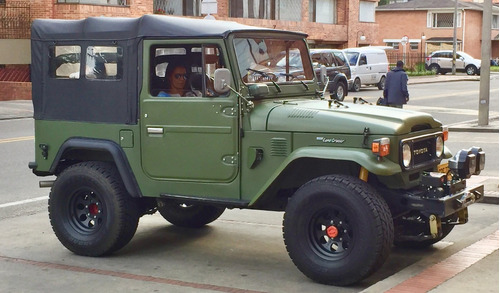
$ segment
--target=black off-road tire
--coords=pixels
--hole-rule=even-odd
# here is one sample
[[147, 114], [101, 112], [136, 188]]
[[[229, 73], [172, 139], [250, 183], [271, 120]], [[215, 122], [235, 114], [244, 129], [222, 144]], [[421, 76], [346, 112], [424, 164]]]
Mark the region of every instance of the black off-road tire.
[[432, 239], [421, 241], [399, 241], [395, 240], [394, 243], [395, 246], [403, 248], [422, 249], [424, 249], [440, 241], [446, 237], [453, 229], [456, 225], [443, 225], [442, 228], [442, 236]]
[[446, 237], [453, 229], [455, 225], [448, 224], [444, 224], [446, 222], [456, 222], [458, 218], [458, 214], [454, 214], [442, 220], [443, 224], [441, 226], [442, 232], [441, 236], [435, 238], [422, 241], [418, 241], [402, 240], [398, 239], [398, 233], [405, 232], [413, 231], [414, 234], [425, 234], [428, 229], [428, 223], [420, 225], [402, 224], [396, 221], [395, 226], [396, 226], [395, 230], [400, 232], [395, 232], [394, 245], [401, 248], [424, 249], [440, 241]]
[[357, 178], [343, 175], [332, 175], [317, 178], [306, 183], [292, 196], [286, 208], [283, 223], [283, 234], [286, 247], [290, 257], [299, 270], [314, 281], [325, 284], [343, 286], [355, 283], [367, 277], [379, 268], [384, 262], [388, 256], [393, 242], [394, 229], [390, 211], [386, 203], [371, 186]]
[[225, 209], [226, 208], [208, 205], [200, 205], [186, 204], [172, 200], [162, 200], [158, 202], [158, 210], [165, 220], [177, 226], [189, 228], [200, 228], [214, 221], [221, 216]]
[[51, 225], [59, 241], [69, 250], [79, 255], [90, 256], [99, 256], [109, 254], [122, 248], [131, 240], [137, 229], [139, 217], [135, 203], [125, 189], [116, 168], [110, 164], [102, 162], [83, 162], [71, 166], [64, 170], [57, 178], [50, 193], [48, 210]]

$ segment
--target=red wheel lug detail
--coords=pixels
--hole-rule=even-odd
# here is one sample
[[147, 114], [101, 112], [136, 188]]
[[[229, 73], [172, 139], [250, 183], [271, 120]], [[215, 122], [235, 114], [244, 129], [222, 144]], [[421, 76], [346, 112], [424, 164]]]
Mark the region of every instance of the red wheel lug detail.
[[330, 226], [326, 229], [326, 233], [328, 237], [333, 238], [337, 237], [338, 235], [338, 229], [334, 226]]

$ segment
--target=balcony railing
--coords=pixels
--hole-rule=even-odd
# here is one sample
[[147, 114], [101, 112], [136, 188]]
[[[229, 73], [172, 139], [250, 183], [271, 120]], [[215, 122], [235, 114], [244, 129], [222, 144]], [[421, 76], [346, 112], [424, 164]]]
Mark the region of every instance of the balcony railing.
[[29, 2], [10, 2], [0, 5], [0, 39], [25, 39], [30, 37], [31, 17], [31, 6]]
[[128, 4], [128, 0], [57, 0], [57, 3], [76, 4], [82, 4], [99, 5], [120, 6], [127, 6]]

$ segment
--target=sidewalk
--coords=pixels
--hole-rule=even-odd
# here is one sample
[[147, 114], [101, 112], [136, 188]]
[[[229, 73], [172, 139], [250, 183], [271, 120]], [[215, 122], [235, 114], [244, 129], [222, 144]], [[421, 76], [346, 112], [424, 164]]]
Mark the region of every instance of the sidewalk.
[[455, 75], [448, 74], [444, 75], [440, 75], [418, 76], [409, 76], [408, 85], [414, 84], [418, 84], [433, 83], [443, 82], [462, 81], [480, 81], [480, 76], [475, 76], [477, 75], [472, 76], [459, 74]]

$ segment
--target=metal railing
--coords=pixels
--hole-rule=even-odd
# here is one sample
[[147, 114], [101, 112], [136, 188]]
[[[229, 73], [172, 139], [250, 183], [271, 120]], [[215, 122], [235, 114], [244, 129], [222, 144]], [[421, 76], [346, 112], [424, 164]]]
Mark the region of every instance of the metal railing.
[[31, 6], [30, 2], [23, 2], [17, 1], [15, 2], [9, 2], [4, 5], [0, 5], [0, 39], [23, 39], [30, 38], [31, 16]]
[[395, 65], [398, 60], [402, 60], [405, 64], [405, 68], [408, 68], [414, 70], [420, 69], [420, 66], [425, 66], [423, 65], [425, 62], [426, 56], [424, 53], [416, 52], [407, 52], [405, 55], [401, 52], [387, 52], [387, 57], [391, 67], [395, 66]]

